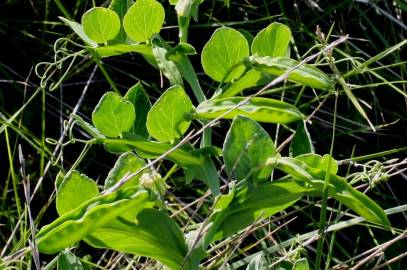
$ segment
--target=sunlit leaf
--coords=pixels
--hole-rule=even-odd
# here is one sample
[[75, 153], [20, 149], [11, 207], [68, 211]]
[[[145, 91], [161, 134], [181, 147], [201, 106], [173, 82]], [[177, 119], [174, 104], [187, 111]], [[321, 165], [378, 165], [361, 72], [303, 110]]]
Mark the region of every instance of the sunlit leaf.
[[100, 7], [96, 7], [87, 11], [82, 17], [82, 24], [84, 32], [88, 36], [93, 40], [98, 43], [108, 43], [106, 42], [113, 39], [119, 34], [120, 28], [120, 19], [118, 15], [115, 11], [106, 8]]
[[282, 57], [288, 56], [289, 47], [289, 43], [291, 39], [291, 32], [289, 28], [285, 25], [280, 23], [272, 23], [266, 28], [260, 31], [255, 37], [252, 44], [251, 49], [252, 54], [259, 56]]

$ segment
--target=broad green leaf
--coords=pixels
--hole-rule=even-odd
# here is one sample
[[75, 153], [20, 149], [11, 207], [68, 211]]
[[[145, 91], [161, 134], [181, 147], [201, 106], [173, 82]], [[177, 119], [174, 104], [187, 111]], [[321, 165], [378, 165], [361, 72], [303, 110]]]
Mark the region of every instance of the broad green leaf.
[[237, 95], [245, 89], [252, 87], [264, 85], [271, 81], [272, 79], [273, 78], [255, 69], [251, 69], [243, 75], [238, 79], [229, 83], [222, 89], [222, 93], [216, 98], [221, 98], [232, 97]]
[[204, 47], [201, 56], [201, 63], [206, 74], [214, 80], [220, 82], [229, 82], [240, 77], [245, 72], [245, 67], [242, 63], [249, 55], [249, 46], [245, 37], [238, 31], [234, 29], [226, 27], [223, 27], [216, 30]]
[[169, 52], [170, 48], [165, 41], [160, 38], [159, 36], [155, 36], [151, 41], [152, 45], [152, 50], [157, 64], [160, 70], [165, 76], [170, 81], [171, 85], [183, 85], [182, 77], [175, 63], [167, 58], [167, 53]]
[[[136, 172], [140, 170], [145, 165], [145, 161], [134, 154], [130, 152], [128, 152], [121, 155], [116, 162], [114, 166], [109, 173], [105, 181], [104, 188], [105, 190], [113, 186], [127, 174], [131, 174]], [[128, 181], [120, 188], [123, 188], [133, 186], [138, 186], [140, 178], [144, 172], [140, 172], [139, 174], [133, 177]]]
[[108, 92], [104, 94], [95, 108], [92, 114], [92, 119], [93, 123], [97, 129], [101, 131], [105, 136], [110, 137], [119, 137], [123, 132], [128, 131], [132, 128], [136, 117], [134, 105], [130, 101], [126, 100], [117, 94], [113, 92]]
[[223, 147], [223, 157], [226, 171], [230, 177], [242, 180], [247, 177], [253, 181], [260, 181], [265, 180], [270, 177], [271, 171], [270, 167], [264, 165], [268, 158], [275, 156], [276, 150], [273, 142], [267, 132], [256, 122], [249, 118], [242, 116], [236, 116], [227, 134]]
[[[288, 79], [290, 81], [296, 82], [313, 88], [327, 90], [331, 90], [333, 87], [331, 79], [323, 72], [316, 67], [304, 64], [294, 70], [289, 74]], [[282, 57], [272, 57], [267, 56], [263, 57], [251, 57], [251, 63], [253, 67], [267, 74], [272, 75], [279, 76], [294, 68], [298, 66], [299, 62], [293, 59]]]
[[126, 34], [133, 40], [137, 42], [147, 42], [151, 38], [154, 33], [159, 33], [161, 29], [164, 22], [165, 16], [164, 8], [160, 3], [155, 0], [137, 0], [128, 10], [124, 18], [123, 24]]
[[287, 53], [289, 50], [289, 43], [291, 39], [291, 33], [290, 29], [286, 25], [279, 23], [272, 23], [267, 27], [259, 32], [254, 39], [251, 48], [251, 52], [257, 56], [284, 57], [288, 55]]
[[244, 97], [230, 97], [232, 98], [215, 99], [209, 100], [200, 104], [196, 109], [196, 118], [203, 119], [214, 119], [220, 117], [224, 119], [232, 119], [237, 115], [244, 115], [256, 121], [271, 123], [280, 123], [284, 124], [300, 120], [304, 118], [303, 114], [298, 109], [292, 105], [282, 101], [267, 98], [255, 97], [252, 98], [243, 104], [237, 107], [237, 105], [247, 99]]
[[124, 221], [120, 218], [103, 226], [98, 228], [86, 237], [86, 242], [92, 246], [99, 248], [106, 248], [115, 250], [120, 252], [143, 256], [155, 259], [161, 262], [171, 269], [176, 270], [181, 269], [185, 257], [187, 253], [187, 248], [183, 233], [177, 224], [166, 214], [155, 209], [143, 209], [137, 216], [137, 220], [133, 222]]
[[244, 29], [241, 28], [237, 30], [245, 37], [248, 42], [249, 47], [251, 47], [252, 43], [254, 39], [254, 36], [248, 31]]
[[90, 46], [92, 47], [96, 47], [98, 46], [97, 42], [93, 41], [90, 37], [86, 35], [83, 29], [83, 26], [80, 24], [74, 21], [72, 21], [63, 17], [58, 17], [62, 22], [71, 28], [74, 32], [76, 34], [80, 37], [85, 44]]
[[[187, 181], [195, 179], [200, 180], [207, 184], [211, 190], [214, 196], [219, 195], [219, 179], [216, 167], [208, 154], [202, 153], [196, 150], [191, 146], [185, 146], [172, 151], [164, 158], [179, 165], [183, 168]], [[97, 142], [107, 144], [105, 143], [127, 146], [132, 149], [136, 150], [138, 155], [144, 158], [156, 158], [167, 152], [173, 148], [173, 144], [148, 141], [140, 137], [136, 137], [133, 135], [122, 139], [101, 139]]]
[[308, 270], [310, 269], [309, 264], [307, 260], [308, 259], [303, 258], [298, 260], [294, 263], [293, 270]]
[[263, 255], [264, 254], [257, 254], [259, 255], [254, 256], [252, 260], [249, 263], [246, 269], [247, 270], [268, 270], [268, 264], [266, 260]]
[[91, 179], [85, 175], [81, 174], [77, 171], [72, 171], [65, 176], [62, 182], [57, 190], [56, 201], [56, 205], [57, 211], [60, 216], [76, 208], [86, 201], [99, 195], [99, 191], [96, 182]]
[[93, 40], [98, 43], [108, 43], [106, 42], [113, 39], [119, 34], [120, 28], [120, 19], [118, 15], [115, 11], [106, 8], [100, 7], [96, 7], [89, 10], [83, 15], [81, 20], [84, 32], [88, 36]]
[[224, 238], [236, 233], [257, 221], [261, 219], [269, 217], [285, 209], [293, 204], [298, 200], [306, 193], [310, 192], [314, 189], [293, 181], [286, 181], [281, 180], [273, 182], [261, 184], [254, 188], [250, 189], [245, 185], [242, 190], [237, 191], [233, 200], [225, 209], [215, 212], [210, 218], [212, 225], [209, 229], [205, 241], [208, 243]]
[[146, 124], [148, 111], [149, 111], [151, 107], [151, 103], [149, 97], [141, 83], [140, 82], [135, 85], [129, 89], [125, 96], [125, 99], [129, 100], [133, 105], [135, 109], [135, 112], [137, 116], [132, 128], [131, 132], [147, 139], [149, 135], [147, 129]]
[[139, 53], [143, 55], [143, 56], [152, 57], [153, 55], [152, 49], [151, 46], [144, 44], [114, 44], [116, 45], [111, 45], [99, 47], [93, 49], [96, 54], [101, 58], [103, 58], [120, 55], [132, 52]]
[[57, 270], [84, 270], [84, 269], [80, 261], [72, 252], [68, 251], [62, 251], [58, 256], [57, 266]]
[[[383, 209], [367, 196], [361, 192], [355, 189], [343, 178], [334, 174], [330, 174], [329, 178], [328, 195], [339, 201], [370, 222], [377, 223], [389, 227], [390, 223]], [[310, 184], [317, 189], [320, 195], [322, 195], [324, 189], [325, 175], [326, 169], [322, 170], [318, 168], [313, 168], [309, 166], [304, 162], [298, 159], [285, 157], [283, 158], [273, 158], [269, 159], [268, 164], [279, 169], [292, 176], [296, 180], [305, 182]]]
[[78, 242], [94, 231], [98, 228], [113, 220], [117, 217], [132, 209], [136, 208], [140, 210], [147, 207], [152, 207], [154, 203], [151, 198], [151, 194], [146, 190], [139, 188], [132, 187], [125, 189], [120, 189], [112, 193], [95, 197], [85, 202], [75, 209], [61, 216], [51, 223], [41, 228], [37, 235], [38, 248], [41, 253], [50, 254], [56, 253]]
[[310, 153], [314, 153], [314, 149], [310, 135], [306, 127], [306, 123], [307, 122], [303, 121], [298, 124], [298, 125], [290, 144], [289, 151], [291, 157], [295, 157], [304, 154]]
[[178, 85], [171, 87], [165, 91], [152, 107], [147, 116], [147, 129], [152, 137], [153, 137], [159, 141], [166, 142], [171, 142], [181, 137], [188, 129], [191, 121], [189, 114], [193, 111], [192, 103], [182, 87]]

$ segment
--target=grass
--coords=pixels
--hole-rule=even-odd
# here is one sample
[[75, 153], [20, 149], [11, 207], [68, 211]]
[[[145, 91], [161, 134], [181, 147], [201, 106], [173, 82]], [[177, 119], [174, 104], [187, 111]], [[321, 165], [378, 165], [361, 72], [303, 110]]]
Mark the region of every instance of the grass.
[[[306, 257], [312, 269], [327, 269], [347, 265], [351, 269], [403, 269], [407, 268], [405, 237], [407, 202], [404, 191], [406, 185], [405, 162], [406, 142], [406, 68], [404, 59], [406, 26], [403, 20], [406, 15], [406, 6], [403, 1], [308, 1], [232, 1], [227, 5], [222, 1], [205, 1], [199, 10], [199, 22], [191, 22], [188, 41], [200, 51], [214, 29], [220, 26], [240, 27], [254, 34], [272, 21], [281, 21], [293, 30], [292, 57], [301, 60], [306, 56], [320, 51], [321, 37], [314, 33], [318, 24], [330, 42], [345, 34], [350, 35], [345, 44], [335, 47], [330, 63], [322, 55], [315, 63], [321, 62], [325, 71], [342, 77], [342, 88], [338, 88], [336, 95], [283, 85], [264, 91], [261, 95], [283, 100], [296, 105], [307, 115], [311, 115], [309, 128], [317, 153], [331, 153], [340, 163], [341, 175], [345, 175], [384, 208], [392, 222], [392, 230], [380, 228], [355, 216], [344, 207], [328, 198], [327, 194], [320, 200], [305, 198], [293, 207], [268, 219], [261, 219], [245, 230], [211, 246], [209, 259], [202, 262], [203, 269], [244, 269], [251, 258], [262, 252], [266, 254], [271, 266], [283, 258]], [[66, 144], [70, 139], [68, 127], [70, 113], [74, 111], [88, 121], [92, 109], [107, 90], [123, 93], [138, 80], [142, 81], [155, 100], [168, 85], [157, 71], [145, 66], [142, 58], [136, 55], [127, 55], [96, 62], [82, 54], [73, 55], [79, 48], [62, 38], [55, 50], [52, 45], [60, 37], [78, 41], [56, 17], [62, 16], [79, 21], [81, 14], [92, 5], [91, 1], [10, 1], [0, 4], [0, 33], [4, 46], [0, 54], [0, 264], [5, 269], [33, 269], [38, 256], [45, 270], [55, 268], [56, 260], [53, 256], [37, 255], [28, 252], [33, 233], [33, 227], [38, 228], [57, 217], [54, 205], [56, 176], [60, 169], [77, 167], [101, 183], [116, 158], [97, 146], [85, 147], [79, 143]], [[204, 186], [195, 182], [186, 185], [179, 169], [164, 161], [157, 165], [171, 187], [167, 197], [169, 213], [185, 231], [198, 227], [210, 211], [211, 201]], [[107, 250], [97, 250], [83, 244], [72, 250], [90, 269], [161, 269], [155, 261]], [[264, 125], [281, 152], [287, 153], [292, 127]], [[199, 58], [192, 56], [192, 61], [198, 73], [204, 93], [210, 97], [217, 86], [203, 74]], [[223, 121], [212, 127], [212, 140], [215, 145], [221, 146], [228, 127], [227, 121]], [[176, 41], [176, 16], [167, 15], [166, 26], [161, 35], [168, 40]], [[40, 61], [50, 68], [42, 82], [34, 73], [34, 68]], [[43, 81], [57, 82], [62, 79], [53, 92], [40, 88]], [[55, 53], [67, 59], [56, 65], [53, 59]], [[222, 186], [228, 180], [220, 167]], [[173, 14], [172, 9], [165, 1], [166, 14]], [[87, 136], [75, 128], [74, 133], [83, 137]], [[247, 93], [255, 94], [260, 88], [253, 88]], [[96, 5], [105, 5], [104, 1], [96, 1]], [[371, 160], [377, 161], [377, 166], [371, 166]], [[323, 236], [318, 239], [317, 232]]]

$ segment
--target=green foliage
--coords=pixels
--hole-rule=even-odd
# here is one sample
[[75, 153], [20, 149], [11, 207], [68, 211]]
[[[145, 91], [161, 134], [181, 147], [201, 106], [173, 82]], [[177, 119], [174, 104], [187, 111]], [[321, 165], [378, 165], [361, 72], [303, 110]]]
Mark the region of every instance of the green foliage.
[[300, 120], [304, 118], [303, 114], [298, 109], [292, 105], [282, 101], [267, 98], [253, 97], [246, 101], [246, 98], [242, 97], [230, 97], [232, 98], [212, 99], [200, 104], [196, 109], [196, 117], [200, 119], [214, 119], [219, 117], [225, 119], [232, 119], [237, 115], [243, 115], [260, 122], [273, 123], [280, 123], [284, 124]]
[[164, 9], [160, 3], [155, 0], [137, 0], [128, 10], [124, 18], [123, 23], [126, 34], [133, 40], [137, 42], [148, 42], [152, 35], [160, 32], [165, 18], [165, 14]]
[[314, 153], [314, 149], [311, 138], [306, 126], [306, 122], [304, 121], [299, 123], [290, 144], [289, 151], [291, 157], [295, 157], [303, 154]]
[[289, 28], [285, 25], [280, 23], [272, 23], [267, 27], [259, 32], [254, 39], [251, 46], [251, 50], [252, 54], [259, 56], [282, 57], [289, 56], [289, 43], [291, 39], [291, 32]]
[[271, 169], [263, 166], [268, 158], [275, 156], [276, 150], [273, 142], [265, 130], [256, 122], [244, 116], [236, 116], [226, 136], [223, 148], [223, 154], [225, 169], [231, 178], [241, 180], [247, 177], [256, 181], [266, 180], [270, 177]]
[[79, 260], [72, 252], [68, 251], [63, 251], [65, 252], [61, 252], [58, 257], [57, 268], [59, 270], [82, 270], [84, 269], [80, 261]]
[[288, 71], [291, 71], [288, 76], [288, 80], [300, 83], [304, 85], [309, 86], [313, 88], [327, 90], [332, 90], [332, 81], [327, 75], [317, 68], [306, 64], [299, 66], [299, 62], [293, 59], [282, 57], [272, 57], [267, 56], [263, 57], [251, 57], [251, 65], [255, 68], [267, 74], [271, 75], [278, 76], [282, 75]]
[[59, 215], [62, 215], [70, 211], [75, 209], [83, 203], [88, 200], [100, 194], [96, 183], [91, 179], [85, 175], [81, 174], [77, 171], [72, 171], [65, 176], [62, 181], [57, 190], [56, 207]]
[[149, 134], [146, 127], [147, 115], [151, 107], [151, 103], [149, 97], [141, 83], [139, 82], [128, 90], [125, 96], [125, 99], [129, 100], [133, 105], [135, 109], [136, 116], [137, 116], [132, 128], [131, 132], [145, 138], [148, 138]]
[[105, 136], [110, 137], [117, 137], [121, 136], [123, 132], [128, 131], [132, 128], [136, 117], [135, 110], [133, 104], [129, 101], [123, 98], [117, 94], [113, 92], [107, 92], [101, 99], [95, 108], [92, 114], [92, 119], [93, 123], [97, 129], [101, 131]]
[[152, 107], [147, 116], [147, 128], [151, 136], [159, 141], [166, 142], [173, 141], [179, 138], [188, 130], [191, 120], [191, 116], [189, 115], [192, 111], [192, 102], [181, 86], [173, 86], [165, 91]]
[[249, 56], [249, 46], [245, 37], [241, 33], [234, 29], [225, 27], [216, 30], [203, 48], [201, 58], [202, 66], [206, 74], [214, 80], [220, 82], [227, 82], [239, 78], [245, 70], [245, 68], [242, 63], [245, 58]]
[[113, 11], [106, 8], [96, 7], [89, 10], [84, 14], [82, 18], [82, 22], [84, 33], [88, 36], [94, 41], [98, 43], [108, 43], [106, 42], [113, 39], [119, 34], [120, 28], [120, 19], [117, 13]]

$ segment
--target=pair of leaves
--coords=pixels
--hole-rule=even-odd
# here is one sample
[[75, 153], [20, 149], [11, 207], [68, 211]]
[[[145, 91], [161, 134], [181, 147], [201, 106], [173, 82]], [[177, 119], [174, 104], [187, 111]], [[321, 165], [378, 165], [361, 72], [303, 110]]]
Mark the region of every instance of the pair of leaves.
[[273, 158], [269, 159], [268, 164], [283, 171], [291, 176], [295, 180], [309, 183], [319, 191], [315, 194], [320, 196], [323, 192], [326, 172], [328, 162], [332, 163], [329, 178], [328, 195], [339, 201], [367, 220], [376, 223], [386, 226], [391, 225], [383, 209], [367, 196], [354, 188], [343, 178], [337, 175], [336, 175], [338, 168], [336, 162], [329, 155], [325, 155], [324, 158], [314, 154], [308, 154], [306, 155], [302, 155], [295, 158], [281, 157]]
[[[250, 54], [249, 44], [245, 36], [237, 30], [227, 27], [223, 27], [216, 30], [203, 48], [201, 61], [205, 73], [214, 80], [220, 82], [229, 82], [238, 78], [246, 71], [243, 62]], [[277, 23], [273, 23], [258, 33], [254, 39], [251, 46], [251, 53], [261, 56], [287, 56], [288, 46], [291, 37], [291, 33], [288, 27], [282, 24]]]
[[[164, 22], [165, 13], [164, 9], [160, 3], [154, 0], [137, 0], [127, 11], [123, 18], [123, 27], [128, 37], [137, 42], [147, 42], [152, 35], [159, 32]], [[107, 44], [107, 42], [114, 39], [120, 33], [121, 23], [119, 15], [115, 12], [115, 6], [112, 6], [111, 9], [100, 7], [96, 7], [89, 10], [82, 16], [82, 24], [84, 33], [95, 42]]]
[[108, 92], [104, 94], [95, 108], [92, 114], [92, 121], [96, 128], [105, 136], [114, 138], [122, 136], [123, 132], [130, 131], [146, 138], [148, 135], [145, 123], [147, 118], [147, 114], [151, 106], [149, 99], [142, 86], [139, 82], [129, 90], [124, 98], [113, 92]]

